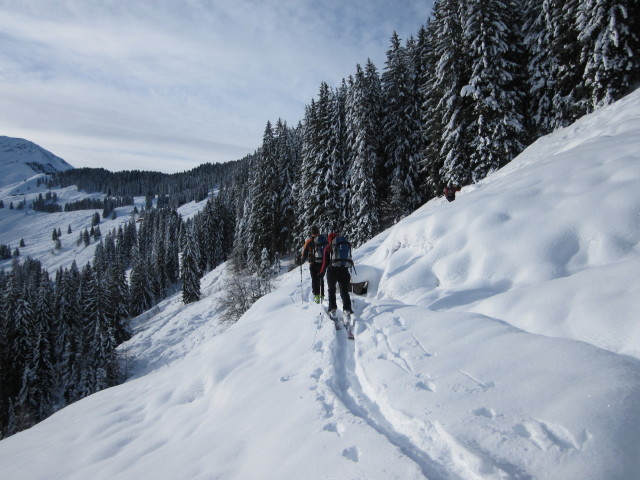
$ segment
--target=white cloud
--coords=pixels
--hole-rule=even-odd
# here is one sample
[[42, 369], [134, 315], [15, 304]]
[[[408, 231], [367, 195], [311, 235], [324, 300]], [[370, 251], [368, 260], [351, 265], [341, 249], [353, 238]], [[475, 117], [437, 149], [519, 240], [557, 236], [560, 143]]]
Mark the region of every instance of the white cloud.
[[[57, 1], [12, 2], [0, 0], [0, 39], [5, 47], [0, 52], [0, 100], [5, 114], [0, 117], [0, 134], [31, 139], [77, 166], [104, 166], [102, 152], [113, 152], [110, 169], [117, 170], [129, 168], [183, 170], [203, 162], [234, 160], [254, 151], [259, 146], [266, 121], [282, 117], [292, 124], [302, 119], [304, 108], [317, 93], [321, 80], [335, 85], [354, 71], [356, 63], [364, 63], [370, 56], [382, 71], [391, 33], [396, 28], [403, 37], [416, 32], [431, 10], [427, 2], [408, 1], [388, 2], [374, 1], [194, 0], [145, 2]], [[159, 158], [172, 158], [172, 165], [160, 163]], [[136, 152], [131, 157], [121, 152]]]

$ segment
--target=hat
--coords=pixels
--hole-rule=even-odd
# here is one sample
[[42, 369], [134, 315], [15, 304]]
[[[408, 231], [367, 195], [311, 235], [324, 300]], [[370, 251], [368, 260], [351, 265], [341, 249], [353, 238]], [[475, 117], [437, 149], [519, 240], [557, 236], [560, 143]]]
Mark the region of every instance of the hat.
[[318, 226], [314, 225], [315, 226], [312, 226], [310, 231], [311, 235], [319, 235], [319, 230]]
[[331, 243], [338, 235], [337, 233], [331, 232], [328, 236], [328, 242]]

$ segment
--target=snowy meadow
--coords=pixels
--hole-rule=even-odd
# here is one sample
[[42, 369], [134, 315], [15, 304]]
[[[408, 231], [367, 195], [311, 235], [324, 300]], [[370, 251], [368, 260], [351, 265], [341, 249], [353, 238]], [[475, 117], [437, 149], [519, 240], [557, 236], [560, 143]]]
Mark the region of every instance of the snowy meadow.
[[[640, 95], [639, 91], [536, 142], [506, 167], [458, 193], [453, 203], [438, 197], [355, 251], [356, 280], [370, 281], [367, 296], [352, 295], [356, 314], [355, 341], [347, 340], [344, 330], [336, 332], [321, 307], [311, 302], [309, 271], [297, 269], [278, 277], [276, 290], [259, 300], [235, 325], [221, 325], [218, 299], [226, 294], [229, 272], [224, 265], [202, 278], [202, 300], [185, 306], [179, 293], [134, 320], [135, 336], [120, 347], [127, 362], [129, 381], [72, 404], [34, 427], [0, 441], [0, 465], [5, 479], [431, 479], [616, 479], [640, 479], [640, 275]], [[15, 243], [32, 229], [45, 235], [23, 250], [51, 270], [85, 254], [75, 243], [51, 254], [51, 230], [73, 221], [30, 211], [29, 227], [6, 209], [1, 212], [2, 243]], [[182, 213], [193, 214], [200, 206], [190, 203]]]

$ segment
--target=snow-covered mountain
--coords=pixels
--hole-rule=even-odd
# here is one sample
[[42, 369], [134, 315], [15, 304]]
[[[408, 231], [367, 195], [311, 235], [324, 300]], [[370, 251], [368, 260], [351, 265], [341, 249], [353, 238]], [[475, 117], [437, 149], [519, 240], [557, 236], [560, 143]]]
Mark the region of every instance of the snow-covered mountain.
[[122, 347], [131, 377], [126, 383], [90, 396], [66, 408], [36, 426], [0, 442], [1, 477], [9, 479], [449, 479], [640, 479], [640, 322], [640, 91], [534, 143], [508, 166], [475, 185], [464, 188], [454, 203], [436, 198], [356, 251], [357, 278], [371, 281], [368, 296], [353, 296], [357, 318], [355, 342], [335, 330], [318, 305], [311, 303], [307, 268], [280, 276], [277, 289], [257, 302], [235, 325], [220, 325], [217, 299], [226, 294], [228, 272], [223, 266], [202, 279], [203, 300], [184, 306], [178, 294], [133, 321], [137, 334]]
[[0, 136], [0, 188], [21, 181], [25, 180], [38, 174], [48, 174], [72, 169], [73, 167], [64, 160], [34, 143], [24, 139]]

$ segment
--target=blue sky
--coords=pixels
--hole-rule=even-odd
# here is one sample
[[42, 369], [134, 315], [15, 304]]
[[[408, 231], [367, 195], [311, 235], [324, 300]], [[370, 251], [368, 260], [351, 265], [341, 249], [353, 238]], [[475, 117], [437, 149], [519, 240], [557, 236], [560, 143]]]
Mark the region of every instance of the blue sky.
[[205, 162], [220, 162], [242, 158], [259, 147], [266, 122], [282, 118], [292, 125], [302, 119], [305, 107], [317, 94], [321, 80], [335, 86], [370, 57], [382, 72], [391, 34], [395, 29], [403, 40], [416, 33], [431, 12], [433, 0], [152, 0], [38, 0], [0, 0], [0, 135], [25, 138], [35, 142], [78, 167], [102, 167], [112, 170], [136, 169], [172, 172], [187, 170]]

